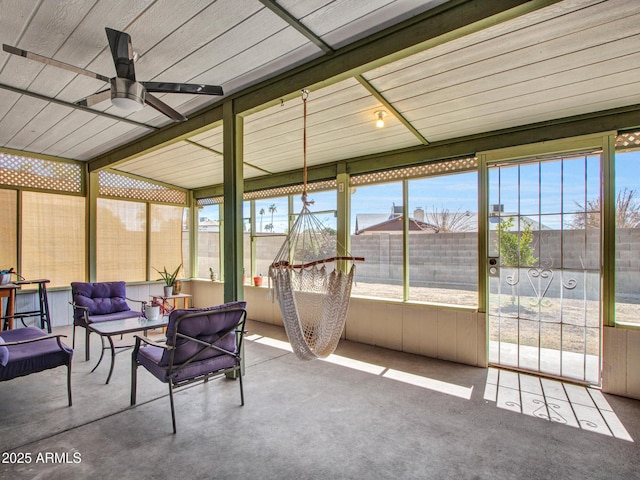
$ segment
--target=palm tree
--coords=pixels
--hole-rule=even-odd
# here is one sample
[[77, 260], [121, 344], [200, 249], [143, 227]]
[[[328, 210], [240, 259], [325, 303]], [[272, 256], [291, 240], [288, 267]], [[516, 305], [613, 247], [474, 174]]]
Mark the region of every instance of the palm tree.
[[271, 214], [271, 227], [273, 230], [273, 217], [275, 212], [277, 211], [276, 204], [271, 204], [268, 209]]
[[262, 232], [262, 222], [264, 214], [266, 213], [264, 208], [261, 208], [259, 212], [260, 218], [260, 232]]

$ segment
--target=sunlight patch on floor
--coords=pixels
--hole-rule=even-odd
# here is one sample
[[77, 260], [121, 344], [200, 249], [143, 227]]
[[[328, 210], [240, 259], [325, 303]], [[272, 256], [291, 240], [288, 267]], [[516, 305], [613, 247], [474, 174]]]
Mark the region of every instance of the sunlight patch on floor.
[[495, 402], [498, 407], [527, 415], [625, 440], [630, 442], [634, 441], [616, 415], [600, 390], [540, 377], [489, 367], [484, 395], [485, 400]]
[[408, 373], [396, 370], [390, 369], [382, 375], [385, 377], [431, 390], [469, 400], [471, 398], [473, 387], [465, 387], [458, 385]]
[[[375, 375], [409, 384], [430, 390], [470, 400], [473, 387], [466, 387], [389, 368], [384, 366], [369, 363], [338, 355], [333, 354], [322, 360], [321, 361]], [[292, 353], [292, 348], [288, 342], [253, 334], [244, 338], [247, 340], [256, 343], [287, 351]]]

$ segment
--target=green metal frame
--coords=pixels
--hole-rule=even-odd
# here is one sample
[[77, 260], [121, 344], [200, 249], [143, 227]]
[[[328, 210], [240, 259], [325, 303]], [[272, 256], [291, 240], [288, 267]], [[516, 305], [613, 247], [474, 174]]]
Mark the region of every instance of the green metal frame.
[[614, 181], [615, 143], [617, 132], [610, 131], [599, 133], [517, 146], [478, 153], [479, 167], [479, 184], [478, 201], [480, 221], [479, 225], [480, 231], [478, 247], [479, 285], [479, 311], [486, 313], [488, 298], [487, 263], [489, 231], [487, 227], [488, 199], [488, 178], [487, 167], [492, 164], [542, 156], [571, 153], [589, 150], [601, 150], [602, 187], [601, 260], [601, 299], [602, 309], [601, 326], [615, 326], [615, 185]]
[[224, 195], [225, 201], [223, 207], [224, 212], [225, 226], [223, 235], [224, 239], [224, 270], [225, 274], [224, 289], [224, 302], [230, 302], [243, 299], [244, 295], [242, 266], [243, 261], [243, 137], [244, 120], [234, 112], [234, 101], [228, 101], [223, 104], [224, 124]]

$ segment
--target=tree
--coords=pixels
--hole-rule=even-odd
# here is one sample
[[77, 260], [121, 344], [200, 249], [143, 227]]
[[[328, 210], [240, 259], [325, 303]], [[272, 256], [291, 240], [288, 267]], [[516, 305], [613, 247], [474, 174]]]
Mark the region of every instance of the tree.
[[468, 211], [461, 212], [459, 209], [452, 213], [449, 209], [443, 209], [439, 211], [433, 206], [433, 210], [425, 214], [425, 222], [437, 227], [439, 232], [443, 233], [456, 232], [467, 232], [475, 230], [476, 226], [475, 226], [470, 212]]
[[273, 229], [273, 224], [271, 223], [264, 226], [265, 230], [266, 231], [271, 232]]
[[538, 259], [534, 257], [533, 238], [533, 234], [530, 223], [524, 220], [522, 221], [523, 227], [521, 233], [511, 231], [514, 224], [514, 217], [508, 217], [510, 218], [501, 220], [497, 227], [498, 236], [496, 241], [501, 259], [501, 265], [509, 267], [529, 267], [534, 265]]
[[262, 226], [263, 217], [265, 214], [266, 213], [264, 208], [261, 208], [259, 212], [260, 218], [260, 232], [262, 232], [263, 231]]
[[[636, 228], [640, 227], [640, 203], [636, 197], [637, 193], [635, 189], [627, 189], [625, 186], [624, 190], [619, 191], [616, 200], [616, 228]], [[574, 202], [580, 211], [585, 213], [581, 215], [575, 215], [568, 226], [575, 229], [596, 228], [600, 228], [601, 222], [601, 201], [599, 197], [598, 199], [586, 201], [586, 208], [578, 202]]]
[[271, 227], [273, 230], [273, 217], [275, 212], [277, 211], [276, 204], [271, 204], [268, 209], [271, 214]]

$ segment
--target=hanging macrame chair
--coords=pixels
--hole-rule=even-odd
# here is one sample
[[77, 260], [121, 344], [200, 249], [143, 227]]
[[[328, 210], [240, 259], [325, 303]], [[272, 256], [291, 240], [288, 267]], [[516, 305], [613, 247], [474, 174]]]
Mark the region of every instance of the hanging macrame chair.
[[313, 202], [307, 201], [306, 181], [306, 103], [308, 92], [303, 90], [302, 95], [304, 110], [303, 146], [304, 154], [304, 178], [302, 199], [303, 205], [302, 209], [269, 269], [269, 280], [273, 283], [274, 297], [278, 300], [286, 332], [293, 350], [297, 357], [304, 360], [327, 357], [335, 350], [344, 329], [355, 271], [355, 261], [363, 261], [364, 259], [350, 256], [338, 243], [335, 235], [308, 209]]

